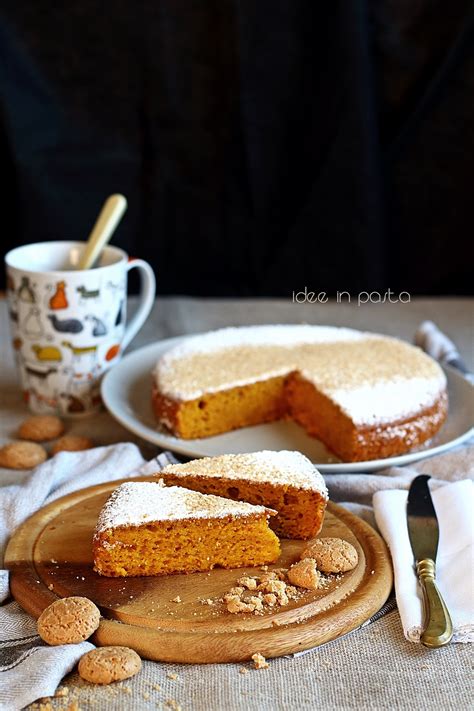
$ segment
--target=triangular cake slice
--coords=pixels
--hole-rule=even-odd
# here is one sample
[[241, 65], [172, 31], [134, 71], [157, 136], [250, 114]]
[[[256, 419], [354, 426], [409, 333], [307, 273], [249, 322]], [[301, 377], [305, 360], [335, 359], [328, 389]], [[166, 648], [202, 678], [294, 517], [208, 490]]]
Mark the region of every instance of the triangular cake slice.
[[280, 537], [306, 539], [317, 535], [321, 529], [328, 497], [327, 490], [322, 476], [310, 461], [298, 451], [282, 451], [262, 451], [245, 454], [232, 454], [198, 459], [182, 464], [169, 465], [155, 475], [161, 478], [166, 485], [178, 485], [201, 492], [266, 506], [277, 510], [278, 514], [269, 524]]
[[217, 566], [227, 568], [262, 565], [276, 561], [280, 554], [279, 540], [268, 525], [268, 519], [277, 512], [265, 507], [200, 493], [176, 486], [166, 487], [154, 482], [129, 482], [121, 485], [113, 492], [100, 513], [93, 540], [94, 569], [100, 574], [111, 577], [126, 576], [144, 576], [186, 572], [207, 571]]

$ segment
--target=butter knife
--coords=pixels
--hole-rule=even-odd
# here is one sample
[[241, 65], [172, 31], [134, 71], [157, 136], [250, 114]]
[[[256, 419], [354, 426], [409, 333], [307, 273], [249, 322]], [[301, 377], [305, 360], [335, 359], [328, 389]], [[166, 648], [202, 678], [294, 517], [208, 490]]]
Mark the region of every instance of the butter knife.
[[439, 527], [428, 484], [429, 475], [419, 475], [413, 480], [408, 493], [407, 512], [408, 531], [414, 558], [416, 572], [423, 592], [424, 612], [424, 630], [420, 638], [421, 643], [425, 646], [431, 648], [437, 648], [448, 644], [452, 637], [453, 633], [452, 623], [448, 610], [436, 584], [436, 559], [439, 536]]

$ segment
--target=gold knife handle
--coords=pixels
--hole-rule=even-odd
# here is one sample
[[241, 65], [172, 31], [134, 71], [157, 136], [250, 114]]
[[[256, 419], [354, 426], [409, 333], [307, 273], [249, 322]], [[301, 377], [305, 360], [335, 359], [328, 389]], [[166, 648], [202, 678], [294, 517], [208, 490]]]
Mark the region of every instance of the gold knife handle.
[[423, 593], [425, 616], [425, 628], [420, 640], [423, 645], [430, 648], [437, 648], [445, 645], [449, 643], [453, 634], [452, 622], [447, 608], [435, 582], [436, 569], [435, 562], [430, 559], [425, 559], [418, 562], [416, 570], [419, 578]]

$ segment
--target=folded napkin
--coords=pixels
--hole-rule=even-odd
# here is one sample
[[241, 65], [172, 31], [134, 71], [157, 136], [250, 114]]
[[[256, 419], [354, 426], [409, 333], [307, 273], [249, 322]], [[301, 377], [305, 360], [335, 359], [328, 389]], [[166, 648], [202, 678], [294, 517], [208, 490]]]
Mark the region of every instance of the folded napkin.
[[470, 373], [459, 353], [456, 346], [447, 335], [440, 330], [433, 321], [423, 321], [419, 326], [415, 334], [415, 343], [433, 358], [437, 360], [443, 365], [448, 365], [460, 371], [470, 382], [474, 383], [474, 374]]
[[[4, 552], [8, 539], [18, 526], [39, 508], [70, 492], [96, 484], [134, 476], [146, 476], [177, 460], [167, 452], [146, 463], [135, 444], [125, 443], [78, 452], [62, 452], [35, 469], [24, 484], [0, 487], [0, 564], [2, 564]], [[16, 711], [39, 698], [53, 695], [61, 679], [72, 670], [83, 654], [94, 647], [89, 642], [51, 647], [42, 642], [36, 631], [36, 621], [22, 610], [17, 602], [9, 600], [8, 571], [0, 569], [0, 711]]]
[[[439, 541], [436, 565], [437, 569], [437, 583], [451, 615], [454, 631], [453, 642], [474, 642], [474, 535], [473, 519], [474, 487], [472, 480], [464, 480], [442, 486], [432, 491], [432, 498], [439, 525]], [[374, 494], [373, 503], [376, 522], [390, 549], [394, 570], [396, 597], [405, 637], [412, 642], [419, 642], [423, 623], [423, 601], [421, 589], [415, 572], [406, 516], [407, 490], [383, 490]]]

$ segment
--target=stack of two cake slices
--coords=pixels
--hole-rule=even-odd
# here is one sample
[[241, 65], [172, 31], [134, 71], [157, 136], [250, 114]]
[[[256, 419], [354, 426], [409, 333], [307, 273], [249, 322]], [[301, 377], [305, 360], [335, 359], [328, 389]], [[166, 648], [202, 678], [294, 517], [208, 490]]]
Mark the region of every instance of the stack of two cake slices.
[[121, 485], [113, 493], [101, 511], [94, 536], [93, 546], [95, 570], [105, 576], [134, 576], [209, 570], [217, 566], [227, 568], [262, 565], [276, 561], [280, 554], [279, 537], [307, 539], [319, 534], [328, 497], [323, 478], [308, 459], [298, 452], [261, 452], [200, 459], [183, 464], [169, 465], [157, 474], [157, 482], [129, 482]]

